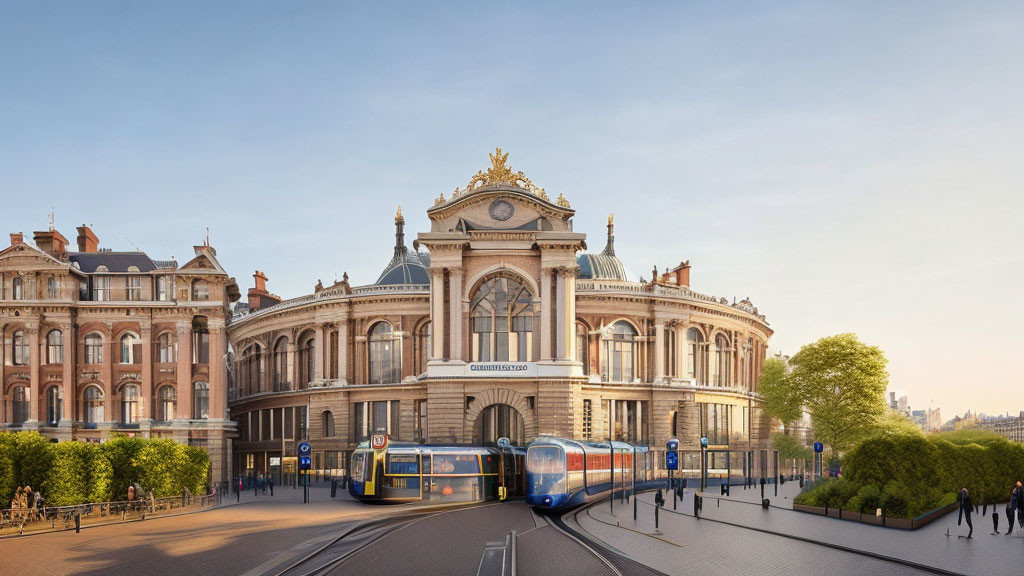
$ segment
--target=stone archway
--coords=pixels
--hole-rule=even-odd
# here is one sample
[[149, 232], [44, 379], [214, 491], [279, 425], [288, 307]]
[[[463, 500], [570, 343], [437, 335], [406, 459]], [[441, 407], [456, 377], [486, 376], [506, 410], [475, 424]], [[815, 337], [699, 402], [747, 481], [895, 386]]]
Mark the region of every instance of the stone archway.
[[[507, 389], [488, 389], [477, 393], [466, 411], [464, 426], [464, 437], [477, 444], [491, 443], [503, 433], [514, 433], [518, 438], [509, 438], [515, 443], [524, 443], [536, 437], [538, 428], [536, 420], [526, 401], [525, 397], [515, 391]], [[495, 437], [489, 441], [484, 437], [488, 435]]]

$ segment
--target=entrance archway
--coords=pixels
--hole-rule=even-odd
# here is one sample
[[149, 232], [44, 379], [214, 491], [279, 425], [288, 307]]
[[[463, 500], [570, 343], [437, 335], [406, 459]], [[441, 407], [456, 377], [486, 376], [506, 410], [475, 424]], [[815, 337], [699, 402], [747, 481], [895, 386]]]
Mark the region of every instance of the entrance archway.
[[487, 406], [479, 413], [474, 424], [473, 435], [475, 443], [482, 445], [494, 445], [500, 437], [508, 437], [514, 445], [524, 445], [526, 437], [524, 417], [517, 409], [507, 404], [498, 403]]

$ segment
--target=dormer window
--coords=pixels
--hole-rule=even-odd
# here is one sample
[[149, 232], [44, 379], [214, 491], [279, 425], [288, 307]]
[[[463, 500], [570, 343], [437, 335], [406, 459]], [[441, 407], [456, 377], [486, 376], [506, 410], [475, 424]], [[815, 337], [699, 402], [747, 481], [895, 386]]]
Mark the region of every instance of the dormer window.
[[110, 301], [110, 276], [95, 276], [93, 279], [93, 301]]
[[142, 276], [128, 276], [126, 279], [126, 295], [128, 301], [138, 301], [142, 300]]

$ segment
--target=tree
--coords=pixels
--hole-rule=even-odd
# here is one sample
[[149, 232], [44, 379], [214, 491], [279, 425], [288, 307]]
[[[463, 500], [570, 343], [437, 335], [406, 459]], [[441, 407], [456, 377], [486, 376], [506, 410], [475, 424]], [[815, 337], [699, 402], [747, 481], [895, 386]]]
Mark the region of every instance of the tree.
[[764, 363], [760, 380], [758, 386], [758, 392], [763, 398], [762, 408], [765, 414], [782, 422], [786, 434], [788, 435], [790, 425], [799, 420], [803, 414], [803, 402], [801, 390], [789, 376], [788, 366], [782, 358], [767, 358]]
[[811, 415], [815, 438], [827, 446], [833, 455], [844, 452], [876, 429], [887, 408], [883, 397], [888, 385], [887, 361], [881, 349], [861, 343], [854, 334], [842, 334], [824, 338], [803, 347], [790, 361], [792, 368], [789, 377], [801, 392], [803, 403]]

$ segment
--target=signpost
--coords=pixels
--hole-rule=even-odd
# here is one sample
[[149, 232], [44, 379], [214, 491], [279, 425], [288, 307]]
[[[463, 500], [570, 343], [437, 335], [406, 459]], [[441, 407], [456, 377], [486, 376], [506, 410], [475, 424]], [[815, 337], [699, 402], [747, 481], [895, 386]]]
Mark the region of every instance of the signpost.
[[823, 443], [819, 442], [815, 442], [814, 445], [815, 460], [814, 463], [814, 471], [816, 478], [820, 478], [822, 474], [822, 461]]
[[707, 437], [700, 437], [701, 455], [701, 493], [706, 489], [707, 475], [707, 450], [709, 445], [709, 441]]
[[678, 492], [673, 481], [673, 472], [678, 469], [678, 447], [679, 443], [678, 439], [673, 437], [666, 442], [666, 469], [668, 470], [669, 484], [669, 488], [673, 493], [673, 509], [677, 509]]
[[311, 468], [311, 445], [308, 441], [304, 441], [298, 444], [297, 448], [299, 459], [299, 470], [303, 472], [305, 478], [304, 485], [304, 503], [308, 503], [309, 499], [309, 471]]

